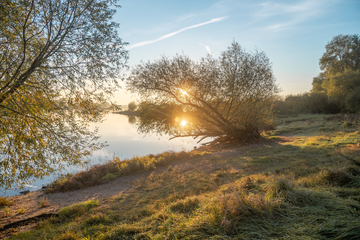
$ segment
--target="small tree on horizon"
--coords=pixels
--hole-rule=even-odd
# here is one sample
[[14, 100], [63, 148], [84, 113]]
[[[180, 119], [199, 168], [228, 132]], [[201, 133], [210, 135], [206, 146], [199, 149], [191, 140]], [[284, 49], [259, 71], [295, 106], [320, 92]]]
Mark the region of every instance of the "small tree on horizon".
[[128, 106], [128, 110], [131, 111], [135, 111], [137, 108], [137, 106], [135, 102], [133, 101], [129, 103]]

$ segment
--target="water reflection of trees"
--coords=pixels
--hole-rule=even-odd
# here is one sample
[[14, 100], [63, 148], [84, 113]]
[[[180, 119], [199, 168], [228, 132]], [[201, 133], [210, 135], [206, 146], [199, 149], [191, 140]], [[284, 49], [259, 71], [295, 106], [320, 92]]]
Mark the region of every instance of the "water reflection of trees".
[[137, 120], [136, 117], [137, 116], [128, 116], [128, 122], [133, 125], [135, 124]]
[[189, 113], [185, 112], [182, 106], [173, 103], [157, 104], [149, 102], [142, 102], [138, 107], [138, 131], [146, 134], [151, 133], [155, 133], [160, 135], [164, 134], [173, 136], [184, 135], [188, 135], [190, 128], [190, 124], [187, 124], [187, 126], [181, 126], [181, 121], [185, 120], [189, 123], [192, 119]]

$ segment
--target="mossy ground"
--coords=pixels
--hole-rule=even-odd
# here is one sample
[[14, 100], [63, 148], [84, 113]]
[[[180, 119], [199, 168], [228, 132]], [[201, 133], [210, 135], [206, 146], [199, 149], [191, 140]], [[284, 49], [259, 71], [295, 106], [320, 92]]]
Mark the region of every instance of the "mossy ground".
[[263, 134], [265, 139], [272, 139], [272, 144], [261, 144], [240, 148], [240, 154], [235, 157], [216, 157], [209, 155], [199, 159], [185, 160], [162, 171], [155, 171], [146, 178], [133, 183], [134, 187], [132, 191], [97, 202], [84, 203], [60, 211], [59, 217], [52, 218], [39, 223], [37, 229], [15, 235], [12, 239], [360, 239], [360, 141], [359, 124], [355, 121], [344, 125], [344, 116], [329, 118], [329, 115], [303, 115], [290, 118], [278, 118], [278, 129]]

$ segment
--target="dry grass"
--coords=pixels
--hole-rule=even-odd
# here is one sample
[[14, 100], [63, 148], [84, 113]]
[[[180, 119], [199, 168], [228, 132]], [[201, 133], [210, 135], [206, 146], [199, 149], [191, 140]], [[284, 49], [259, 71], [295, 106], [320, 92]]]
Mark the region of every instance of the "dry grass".
[[50, 206], [50, 205], [47, 198], [42, 198], [40, 202], [38, 207], [40, 208], [44, 208]]

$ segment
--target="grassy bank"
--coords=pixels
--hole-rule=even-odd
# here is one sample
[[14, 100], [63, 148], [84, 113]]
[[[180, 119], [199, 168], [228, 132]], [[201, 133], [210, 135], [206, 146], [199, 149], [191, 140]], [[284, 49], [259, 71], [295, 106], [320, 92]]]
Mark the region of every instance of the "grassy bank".
[[48, 193], [71, 191], [88, 187], [103, 184], [112, 180], [117, 177], [154, 170], [158, 167], [162, 167], [174, 162], [184, 159], [191, 159], [203, 156], [210, 153], [205, 151], [195, 151], [188, 152], [166, 152], [155, 155], [148, 155], [140, 157], [136, 156], [127, 160], [121, 160], [116, 156], [113, 160], [101, 165], [93, 165], [90, 169], [73, 174], [68, 174], [61, 177], [49, 185], [45, 192]]
[[[58, 216], [41, 222], [35, 230], [17, 235], [12, 239], [231, 239], [358, 239], [360, 235], [360, 140], [358, 116], [303, 115], [295, 117], [279, 118], [277, 129], [263, 134], [265, 140], [260, 144], [238, 148], [235, 154], [220, 156], [206, 155], [201, 158], [188, 159], [191, 156], [181, 156], [175, 164], [161, 171], [155, 171], [133, 183], [134, 188], [129, 192], [117, 195], [104, 200], [81, 203], [62, 209]], [[134, 162], [143, 162], [140, 158]], [[149, 165], [141, 163], [144, 167]]]

